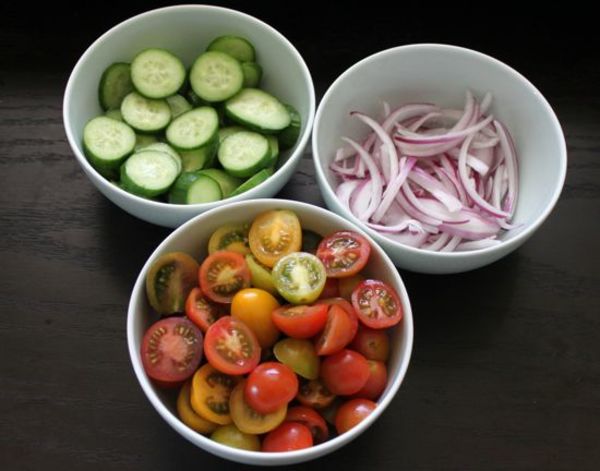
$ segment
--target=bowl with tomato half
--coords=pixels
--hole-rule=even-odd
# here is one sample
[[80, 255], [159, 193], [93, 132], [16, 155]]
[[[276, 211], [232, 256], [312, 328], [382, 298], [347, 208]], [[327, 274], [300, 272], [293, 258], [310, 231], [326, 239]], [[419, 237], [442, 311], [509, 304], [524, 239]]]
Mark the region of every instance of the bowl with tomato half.
[[149, 401], [163, 419], [185, 439], [211, 453], [236, 462], [259, 465], [282, 465], [312, 460], [342, 447], [367, 430], [392, 401], [403, 380], [409, 364], [413, 340], [413, 322], [409, 298], [401, 278], [388, 256], [371, 238], [351, 222], [324, 209], [296, 201], [263, 199], [228, 204], [197, 216], [174, 231], [157, 247], [142, 269], [133, 288], [128, 310], [127, 335], [130, 355], [136, 377]]

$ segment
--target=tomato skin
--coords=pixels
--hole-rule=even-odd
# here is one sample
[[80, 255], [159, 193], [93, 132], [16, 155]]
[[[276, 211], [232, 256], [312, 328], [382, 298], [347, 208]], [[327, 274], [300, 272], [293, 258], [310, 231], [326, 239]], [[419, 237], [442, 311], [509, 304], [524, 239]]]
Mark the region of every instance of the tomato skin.
[[203, 434], [212, 433], [217, 428], [217, 424], [210, 421], [197, 414], [193, 409], [190, 402], [190, 383], [188, 380], [182, 387], [179, 393], [176, 406], [179, 417], [184, 424], [196, 431]]
[[260, 451], [260, 440], [256, 435], [245, 433], [241, 431], [233, 424], [229, 424], [218, 427], [211, 435], [211, 439], [217, 442], [231, 447], [251, 451]]
[[368, 399], [376, 401], [384, 391], [387, 384], [388, 375], [387, 374], [387, 369], [384, 363], [379, 361], [374, 361], [368, 360], [369, 370], [369, 376], [363, 388], [355, 394], [355, 397]]
[[354, 313], [350, 314], [348, 310], [343, 308], [340, 302], [339, 304], [332, 304], [329, 308], [327, 322], [321, 334], [316, 341], [315, 346], [318, 355], [330, 355], [340, 351], [351, 342], [356, 334], [358, 327], [358, 321]]
[[313, 439], [309, 428], [302, 424], [294, 422], [285, 422], [267, 434], [263, 441], [262, 448], [262, 452], [280, 452], [298, 450], [313, 446]]
[[323, 290], [320, 295], [318, 299], [324, 299], [338, 297], [340, 296], [339, 280], [335, 278], [327, 278]]
[[218, 251], [208, 256], [201, 265], [199, 271], [199, 275], [200, 287], [202, 291], [209, 299], [218, 303], [228, 304], [232, 302], [233, 297], [237, 291], [250, 286], [250, 271], [243, 256], [238, 253], [229, 251]]
[[275, 412], [267, 414], [261, 414], [250, 406], [245, 399], [245, 386], [246, 380], [242, 380], [233, 390], [230, 397], [229, 406], [232, 420], [239, 430], [245, 433], [256, 435], [266, 433], [274, 429], [284, 421], [287, 411], [287, 404], [276, 410]]
[[319, 443], [327, 440], [329, 434], [327, 424], [322, 416], [312, 408], [304, 406], [296, 406], [289, 409], [285, 420], [287, 422], [296, 422], [307, 426], [310, 430], [315, 443]]
[[319, 333], [325, 326], [327, 319], [327, 307], [323, 305], [308, 306], [304, 305], [285, 305], [273, 311], [271, 316], [276, 327], [290, 337], [298, 339], [305, 339], [310, 338]]
[[297, 377], [291, 368], [283, 364], [275, 362], [267, 362], [259, 365], [250, 373], [247, 379], [244, 392], [246, 402], [255, 410], [262, 414], [268, 414], [274, 412], [290, 402], [297, 394], [299, 385]]
[[300, 223], [298, 218], [294, 212], [287, 210], [271, 210], [262, 213], [257, 216], [252, 223], [249, 233], [249, 243], [250, 249], [254, 257], [260, 262], [268, 267], [273, 267], [278, 260], [284, 256], [300, 250], [302, 243], [302, 235]]
[[205, 333], [210, 325], [216, 321], [222, 314], [221, 308], [207, 299], [202, 293], [200, 288], [196, 286], [190, 293], [186, 301], [185, 308], [186, 316]]
[[341, 405], [336, 414], [335, 423], [336, 428], [339, 434], [341, 434], [349, 430], [364, 420], [367, 416], [371, 414], [376, 407], [374, 402], [367, 399], [352, 399]]
[[280, 333], [273, 321], [271, 316], [272, 312], [280, 306], [276, 298], [266, 291], [254, 288], [247, 288], [239, 291], [233, 296], [231, 307], [231, 313], [232, 317], [242, 320], [253, 332], [256, 336], [262, 348], [271, 347], [277, 340]]
[[324, 264], [326, 268], [327, 276], [333, 278], [339, 278], [348, 277], [356, 274], [364, 268], [368, 261], [371, 251], [371, 247], [369, 243], [364, 237], [357, 233], [352, 231], [338, 231], [324, 238], [319, 245], [317, 252], [317, 256]]
[[385, 330], [379, 329], [372, 329], [365, 326], [361, 326], [349, 347], [364, 355], [369, 360], [384, 362], [386, 362], [389, 356], [390, 344], [389, 337]]
[[359, 284], [354, 290], [352, 294], [352, 304], [361, 322], [368, 327], [375, 329], [380, 329], [390, 327], [399, 323], [403, 317], [403, 311], [402, 304], [395, 290], [384, 282], [368, 279]]
[[336, 397], [326, 388], [321, 379], [315, 379], [301, 384], [296, 398], [303, 406], [310, 407], [317, 409], [323, 409], [332, 404]]
[[261, 349], [257, 339], [252, 330], [241, 321], [230, 316], [224, 316], [210, 326], [206, 333], [205, 342], [205, 354], [208, 361], [214, 368], [226, 374], [233, 375], [239, 375], [248, 373], [254, 369], [260, 360]]
[[351, 296], [353, 291], [358, 284], [365, 280], [365, 277], [359, 273], [352, 276], [339, 279], [339, 296], [347, 300], [351, 300]]
[[328, 390], [337, 395], [351, 395], [356, 393], [364, 387], [369, 377], [369, 366], [367, 360], [360, 354], [351, 350], [344, 349], [339, 352], [329, 356], [324, 359], [321, 365], [321, 377]]
[[318, 378], [319, 374], [320, 360], [314, 348], [314, 345], [308, 340], [289, 338], [285, 338], [274, 345], [273, 352], [278, 361], [288, 366], [298, 375], [309, 380]]
[[333, 305], [337, 305], [342, 308], [348, 313], [350, 317], [357, 319], [357, 315], [351, 303], [347, 300], [341, 297], [334, 297], [330, 298], [323, 298], [318, 300], [314, 305], [325, 305], [329, 306]]
[[170, 317], [156, 322], [146, 330], [142, 341], [141, 352], [142, 364], [147, 375], [157, 384], [163, 387], [177, 387], [192, 375], [202, 360], [203, 350], [203, 335], [199, 328], [185, 317]]

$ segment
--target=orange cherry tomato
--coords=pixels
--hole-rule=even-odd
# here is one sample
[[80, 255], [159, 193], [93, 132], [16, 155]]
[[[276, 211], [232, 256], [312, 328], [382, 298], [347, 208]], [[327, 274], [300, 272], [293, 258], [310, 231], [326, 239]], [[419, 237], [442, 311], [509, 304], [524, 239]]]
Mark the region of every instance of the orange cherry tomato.
[[298, 252], [301, 248], [302, 242], [302, 235], [300, 223], [298, 218], [294, 212], [287, 210], [270, 210], [259, 215], [254, 219], [249, 232], [249, 243], [251, 252], [260, 262], [268, 267], [273, 267], [278, 260], [284, 256], [294, 252]]
[[242, 321], [251, 329], [256, 336], [262, 348], [270, 347], [276, 342], [280, 334], [278, 329], [274, 323], [272, 317], [273, 310], [278, 309], [280, 305], [276, 298], [266, 291], [254, 288], [246, 288], [239, 291], [234, 295], [231, 306], [231, 316]]

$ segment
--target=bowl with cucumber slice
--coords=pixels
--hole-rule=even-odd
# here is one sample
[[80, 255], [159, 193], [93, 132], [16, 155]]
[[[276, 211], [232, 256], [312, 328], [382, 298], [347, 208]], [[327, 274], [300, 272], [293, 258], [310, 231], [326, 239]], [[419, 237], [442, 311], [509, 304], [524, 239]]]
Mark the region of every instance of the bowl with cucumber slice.
[[308, 142], [315, 112], [315, 96], [311, 75], [301, 55], [283, 35], [258, 19], [237, 11], [208, 5], [181, 5], [149, 11], [122, 22], [99, 37], [83, 54], [72, 71], [64, 94], [63, 117], [68, 141], [83, 171], [101, 193], [122, 209], [144, 221], [175, 228], [198, 214], [227, 202], [274, 196], [292, 176]]

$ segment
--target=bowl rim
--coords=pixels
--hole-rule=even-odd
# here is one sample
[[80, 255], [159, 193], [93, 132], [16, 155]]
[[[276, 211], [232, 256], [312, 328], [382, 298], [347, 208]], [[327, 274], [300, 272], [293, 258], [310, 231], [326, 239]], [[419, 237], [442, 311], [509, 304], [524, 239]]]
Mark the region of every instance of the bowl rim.
[[[324, 208], [299, 201], [273, 198], [263, 198], [227, 204], [200, 214], [189, 220], [169, 234], [155, 249], [149, 256], [140, 271], [131, 292], [127, 314], [127, 342], [130, 359], [137, 379], [146, 397], [164, 420], [181, 435], [193, 444], [219, 456], [242, 463], [250, 464], [273, 465], [308, 461], [333, 451], [346, 444], [368, 429], [379, 417], [395, 397], [405, 377], [412, 354], [414, 338], [414, 324], [410, 299], [400, 274], [387, 254], [371, 237], [350, 221]], [[140, 361], [137, 357], [139, 352], [134, 342], [136, 299], [145, 289], [145, 277], [153, 260], [181, 233], [200, 223], [201, 220], [212, 218], [216, 213], [225, 212], [231, 206], [251, 207], [257, 204], [294, 210], [309, 211], [317, 213], [320, 217], [333, 219], [335, 223], [344, 226], [350, 225], [352, 229], [364, 236], [379, 254], [400, 288], [400, 295], [403, 302], [404, 313], [402, 324], [407, 341], [397, 368], [390, 377], [394, 378], [386, 395], [379, 400], [375, 409], [369, 416], [354, 428], [330, 440], [306, 449], [275, 453], [267, 453], [259, 451], [249, 451], [233, 448], [213, 441], [189, 428], [165, 406], [153, 389]], [[201, 446], [192, 439], [200, 440]]]
[[528, 90], [539, 100], [550, 118], [554, 133], [559, 137], [559, 182], [553, 189], [552, 197], [537, 218], [525, 226], [519, 233], [495, 246], [460, 252], [447, 252], [431, 251], [406, 245], [383, 236], [362, 222], [347, 209], [340, 204], [343, 214], [380, 244], [389, 246], [394, 250], [404, 250], [414, 255], [460, 259], [474, 258], [486, 254], [490, 254], [510, 248], [516, 248], [534, 233], [548, 217], [557, 203], [565, 183], [567, 167], [567, 149], [566, 142], [562, 128], [556, 114], [549, 103], [540, 91], [523, 75], [513, 68], [501, 61], [487, 54], [469, 48], [441, 43], [415, 43], [389, 48], [370, 55], [353, 64], [337, 77], [324, 94], [317, 109], [313, 127], [312, 148], [313, 162], [321, 190], [326, 192], [329, 197], [338, 203], [338, 199], [330, 185], [320, 164], [322, 160], [317, 148], [317, 140], [319, 133], [319, 125], [324, 113], [324, 102], [332, 95], [335, 88], [345, 79], [359, 68], [375, 60], [404, 51], [434, 49], [465, 54], [492, 64], [503, 69], [525, 85]]
[[181, 205], [147, 199], [124, 190], [118, 186], [114, 185], [93, 167], [83, 153], [71, 127], [71, 118], [69, 109], [75, 81], [88, 57], [110, 37], [116, 32], [129, 26], [133, 23], [154, 16], [176, 10], [210, 10], [241, 17], [259, 27], [267, 30], [285, 44], [300, 66], [305, 81], [309, 92], [308, 115], [306, 119], [306, 126], [285, 163], [276, 169], [274, 173], [264, 181], [243, 193], [227, 198], [227, 202], [239, 202], [257, 196], [267, 183], [283, 172], [293, 169], [294, 165], [301, 159], [311, 134], [314, 121], [316, 102], [314, 84], [308, 66], [295, 46], [281, 33], [273, 27], [252, 15], [233, 9], [211, 5], [191, 4], [184, 4], [159, 8], [146, 11], [131, 17], [113, 26], [92, 42], [78, 60], [71, 72], [64, 92], [62, 109], [63, 113], [63, 126], [70, 146], [78, 162], [90, 176], [105, 190], [114, 192], [122, 197], [148, 206], [155, 209], [185, 210], [192, 211], [196, 210], [205, 211], [221, 205], [224, 200], [207, 203], [200, 203]]

